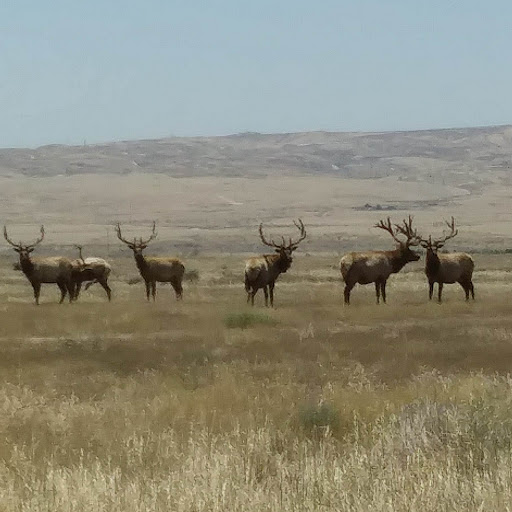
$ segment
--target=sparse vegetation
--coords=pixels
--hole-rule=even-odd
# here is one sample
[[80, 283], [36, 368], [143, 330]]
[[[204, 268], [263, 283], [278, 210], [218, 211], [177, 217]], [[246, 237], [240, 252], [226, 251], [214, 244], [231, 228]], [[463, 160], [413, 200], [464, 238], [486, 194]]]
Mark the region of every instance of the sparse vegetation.
[[[39, 309], [31, 303], [27, 280], [8, 265], [0, 266], [0, 323], [2, 330], [0, 348], [0, 509], [7, 511], [43, 511], [116, 510], [129, 512], [221, 510], [343, 510], [358, 511], [505, 510], [512, 494], [512, 461], [510, 408], [512, 404], [512, 304], [508, 299], [512, 284], [508, 256], [494, 255], [479, 259], [475, 276], [482, 298], [468, 305], [460, 300], [458, 289], [446, 289], [445, 304], [428, 303], [428, 286], [420, 264], [392, 278], [393, 296], [386, 307], [372, 305], [373, 288], [360, 287], [351, 307], [343, 307], [343, 284], [324, 279], [332, 274], [333, 257], [316, 255], [294, 262], [294, 279], [281, 281], [279, 306], [270, 312], [259, 305], [249, 311], [231, 311], [244, 297], [243, 284], [213, 283], [219, 260], [204, 258], [196, 263], [205, 277], [187, 285], [185, 301], [176, 303], [170, 292], [155, 303], [145, 303], [138, 288], [127, 285], [133, 261], [111, 262], [118, 270], [111, 284], [117, 300], [107, 304], [101, 289], [86, 294], [80, 303], [56, 305], [51, 288], [44, 289]], [[225, 321], [230, 317], [237, 319], [233, 329]]]
[[276, 320], [269, 315], [264, 313], [256, 312], [241, 312], [237, 313], [230, 313], [225, 317], [224, 322], [225, 326], [230, 329], [234, 328], [238, 328], [245, 329], [252, 326], [260, 324], [267, 325], [274, 325], [277, 323]]
[[192, 270], [185, 270], [184, 279], [184, 281], [192, 283], [196, 283], [199, 279], [199, 271], [195, 269], [190, 269]]
[[307, 432], [318, 432], [319, 429], [324, 435], [330, 433], [336, 433], [339, 426], [339, 413], [332, 405], [324, 402], [317, 404], [309, 404], [305, 405], [301, 408], [299, 416], [301, 424]]

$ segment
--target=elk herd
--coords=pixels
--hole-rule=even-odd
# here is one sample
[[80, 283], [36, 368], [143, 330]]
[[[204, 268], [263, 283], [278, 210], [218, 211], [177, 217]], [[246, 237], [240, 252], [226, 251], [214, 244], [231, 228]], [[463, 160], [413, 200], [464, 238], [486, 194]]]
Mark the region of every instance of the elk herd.
[[[474, 296], [472, 277], [474, 263], [470, 255], [458, 252], [448, 253], [439, 252], [446, 242], [458, 234], [453, 216], [450, 222], [445, 221], [449, 231], [436, 239], [430, 234], [424, 239], [413, 226], [413, 220], [410, 216], [399, 224], [393, 224], [389, 217], [373, 226], [387, 232], [396, 244], [395, 250], [377, 250], [347, 253], [340, 259], [340, 270], [344, 283], [344, 303], [349, 306], [351, 292], [355, 285], [374, 283], [377, 303], [386, 301], [386, 283], [391, 274], [399, 272], [407, 263], [420, 260], [420, 254], [412, 248], [420, 246], [426, 250], [425, 272], [429, 285], [429, 300], [433, 297], [434, 283], [438, 283], [438, 301], [441, 302], [443, 285], [457, 283], [464, 289], [466, 300]], [[101, 284], [110, 302], [112, 295], [108, 282], [111, 271], [111, 265], [100, 257], [82, 257], [82, 246], [75, 245], [79, 257], [73, 260], [61, 256], [34, 258], [30, 255], [43, 240], [45, 235], [44, 225], [40, 229], [40, 235], [33, 244], [14, 243], [4, 225], [4, 238], [20, 256], [17, 267], [23, 272], [33, 288], [35, 303], [39, 304], [41, 284], [52, 283], [59, 287], [61, 293], [60, 304], [68, 294], [69, 302], [78, 300], [82, 285], [87, 289], [95, 283]], [[274, 253], [255, 256], [245, 262], [245, 289], [247, 293], [247, 302], [253, 304], [258, 289], [263, 289], [265, 305], [273, 307], [275, 283], [281, 273], [286, 273], [291, 267], [294, 252], [306, 237], [306, 231], [303, 221], [293, 221], [299, 233], [297, 240], [281, 236], [281, 244], [265, 237], [262, 223], [259, 227], [259, 236], [263, 244], [274, 249]], [[151, 234], [146, 240], [134, 238], [132, 242], [123, 237], [119, 223], [115, 227], [117, 238], [133, 251], [136, 266], [145, 284], [147, 301], [156, 299], [156, 283], [170, 283], [179, 301], [183, 295], [184, 264], [176, 257], [146, 257], [143, 252], [157, 235], [155, 222], [153, 222]]]

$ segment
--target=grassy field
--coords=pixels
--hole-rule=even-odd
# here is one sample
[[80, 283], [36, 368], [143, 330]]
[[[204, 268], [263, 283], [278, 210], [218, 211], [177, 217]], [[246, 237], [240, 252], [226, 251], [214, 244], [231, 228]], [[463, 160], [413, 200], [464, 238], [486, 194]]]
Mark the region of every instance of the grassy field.
[[276, 288], [276, 309], [262, 308], [263, 296], [257, 296], [258, 308], [246, 307], [242, 279], [243, 255], [205, 255], [186, 259], [187, 269], [197, 270], [199, 279], [186, 283], [184, 301], [177, 302], [169, 286], [160, 286], [156, 303], [146, 303], [143, 283], [127, 284], [137, 275], [132, 258], [114, 260], [113, 303], [107, 303], [102, 288], [93, 286], [76, 304], [57, 305], [58, 289], [47, 284], [43, 289], [41, 307], [33, 306], [31, 288], [22, 274], [10, 268], [11, 257], [0, 261], [0, 408], [0, 511], [296, 511], [341, 510], [370, 511], [509, 510], [512, 505], [512, 418], [509, 411], [512, 400], [512, 275], [508, 255], [476, 255], [475, 285], [477, 301], [466, 304], [459, 286], [446, 286], [443, 304], [429, 303], [421, 262], [390, 278], [387, 305], [375, 306], [373, 286], [355, 288], [351, 307], [343, 307], [336, 255], [300, 255]]

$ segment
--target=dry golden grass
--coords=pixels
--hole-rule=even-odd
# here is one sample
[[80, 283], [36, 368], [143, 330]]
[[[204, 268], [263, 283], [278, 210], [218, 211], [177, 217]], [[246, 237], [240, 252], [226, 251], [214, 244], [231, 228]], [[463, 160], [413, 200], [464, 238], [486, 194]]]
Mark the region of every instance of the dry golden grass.
[[254, 310], [246, 306], [242, 280], [243, 256], [213, 256], [190, 258], [186, 267], [199, 270], [199, 280], [186, 286], [183, 302], [176, 302], [170, 286], [159, 287], [156, 304], [146, 303], [142, 284], [126, 284], [136, 273], [132, 259], [114, 260], [113, 303], [107, 303], [102, 288], [93, 287], [75, 304], [57, 305], [57, 287], [45, 286], [40, 307], [32, 305], [32, 292], [24, 276], [2, 261], [0, 296], [0, 509], [7, 511], [155, 511], [340, 510], [371, 511], [506, 510], [512, 504], [512, 422], [509, 412], [512, 400], [512, 277], [507, 256], [476, 256], [476, 302], [465, 304], [460, 287], [445, 287], [445, 304], [429, 303], [420, 264], [390, 279], [387, 305], [375, 306], [373, 286], [355, 288], [351, 307], [343, 307], [335, 255], [298, 256], [289, 274], [276, 285], [276, 310], [266, 310], [259, 295]]

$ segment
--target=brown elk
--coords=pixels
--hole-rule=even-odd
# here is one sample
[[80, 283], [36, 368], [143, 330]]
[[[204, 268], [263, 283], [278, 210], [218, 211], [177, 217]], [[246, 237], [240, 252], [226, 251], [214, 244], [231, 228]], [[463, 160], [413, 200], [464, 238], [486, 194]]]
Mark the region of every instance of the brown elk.
[[259, 234], [262, 242], [266, 245], [275, 249], [276, 254], [264, 254], [247, 260], [245, 268], [245, 287], [247, 294], [247, 301], [254, 305], [254, 296], [260, 288], [263, 288], [265, 299], [265, 306], [268, 306], [268, 299], [270, 293], [270, 304], [273, 308], [274, 288], [275, 282], [281, 273], [285, 273], [290, 267], [293, 261], [292, 254], [297, 248], [300, 242], [306, 238], [306, 231], [303, 223], [301, 219], [297, 221], [293, 221], [300, 233], [299, 239], [293, 242], [290, 236], [287, 244], [283, 236], [281, 244], [276, 243], [272, 240], [269, 241], [264, 237], [262, 223], [259, 227]]
[[183, 263], [178, 258], [166, 257], [145, 257], [142, 252], [157, 235], [156, 230], [156, 223], [153, 222], [152, 232], [150, 236], [147, 240], [139, 239], [138, 242], [136, 238], [131, 242], [122, 237], [121, 230], [119, 223], [116, 226], [116, 231], [118, 238], [130, 248], [133, 252], [137, 267], [141, 275], [145, 282], [147, 299], [149, 302], [150, 290], [154, 301], [156, 297], [156, 282], [169, 282], [172, 286], [175, 292], [177, 299], [181, 299], [183, 294], [182, 282], [185, 270]]
[[19, 262], [21, 269], [33, 287], [35, 302], [39, 306], [40, 289], [42, 283], [52, 283], [57, 284], [61, 292], [61, 298], [59, 303], [63, 303], [66, 293], [69, 293], [69, 301], [71, 302], [73, 298], [72, 268], [72, 262], [68, 259], [64, 257], [52, 257], [32, 259], [31, 254], [39, 243], [41, 243], [45, 235], [44, 226], [41, 226], [40, 231], [41, 235], [33, 244], [25, 245], [21, 243], [17, 244], [12, 241], [8, 235], [6, 226], [4, 226], [4, 237], [19, 255]]
[[454, 217], [451, 217], [451, 222], [445, 221], [450, 231], [447, 235], [437, 239], [432, 239], [431, 235], [426, 239], [421, 238], [420, 245], [427, 250], [426, 257], [425, 273], [429, 283], [429, 298], [431, 301], [433, 294], [434, 284], [438, 282], [438, 302], [441, 303], [443, 286], [445, 284], [459, 283], [465, 292], [466, 300], [469, 300], [469, 294], [474, 300], [474, 287], [472, 281], [472, 275], [474, 268], [474, 262], [470, 255], [463, 253], [439, 253], [439, 251], [449, 239], [454, 238], [458, 233], [458, 229], [455, 228], [455, 222]]
[[[419, 244], [418, 234], [412, 227], [412, 217], [409, 215], [408, 221], [404, 219], [402, 225], [395, 224], [394, 229], [388, 216], [386, 223], [382, 220], [373, 227], [386, 230], [397, 244], [396, 250], [380, 251], [352, 252], [344, 255], [340, 261], [340, 270], [345, 283], [344, 296], [344, 304], [350, 304], [350, 292], [357, 283], [364, 284], [375, 283], [377, 305], [380, 301], [380, 295], [386, 303], [386, 284], [389, 277], [392, 273], [398, 273], [407, 263], [419, 260], [420, 256], [410, 248]], [[405, 236], [405, 240], [398, 239], [399, 235]]]
[[97, 282], [102, 286], [106, 293], [109, 301], [111, 300], [111, 289], [108, 284], [108, 278], [111, 272], [111, 267], [109, 263], [102, 258], [94, 257], [83, 258], [81, 245], [75, 245], [79, 252], [79, 258], [71, 262], [73, 265], [72, 278], [74, 289], [73, 299], [77, 300], [80, 293], [82, 284], [85, 283], [85, 290]]

